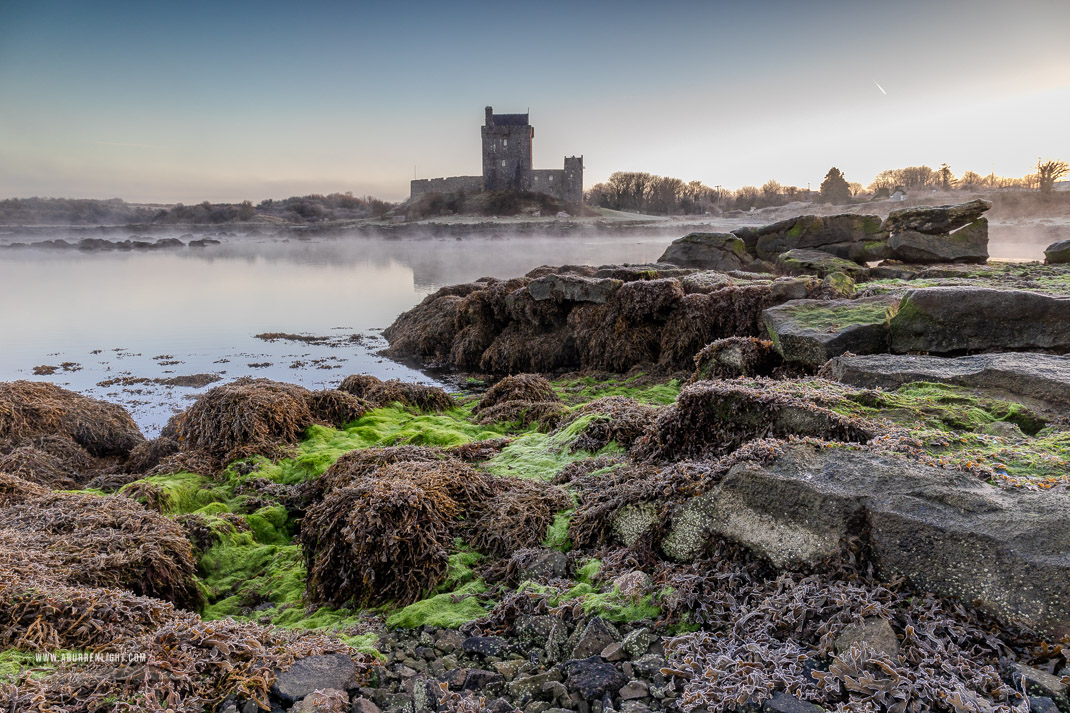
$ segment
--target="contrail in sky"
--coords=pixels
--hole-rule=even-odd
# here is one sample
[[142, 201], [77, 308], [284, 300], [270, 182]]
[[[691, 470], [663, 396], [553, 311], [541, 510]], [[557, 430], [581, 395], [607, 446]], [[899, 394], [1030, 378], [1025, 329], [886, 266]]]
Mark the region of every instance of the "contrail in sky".
[[884, 89], [875, 79], [874, 82], [880, 91], [885, 95], [887, 95], [887, 93]]

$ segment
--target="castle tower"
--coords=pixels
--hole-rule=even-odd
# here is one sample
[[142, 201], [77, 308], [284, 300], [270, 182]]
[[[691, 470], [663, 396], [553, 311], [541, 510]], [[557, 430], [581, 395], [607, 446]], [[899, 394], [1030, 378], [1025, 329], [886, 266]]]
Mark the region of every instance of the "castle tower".
[[481, 127], [483, 156], [483, 178], [484, 190], [490, 191], [507, 190], [522, 190], [525, 178], [532, 169], [532, 143], [534, 131], [530, 124], [528, 114], [494, 114], [491, 106], [485, 108], [485, 125]]
[[564, 158], [564, 177], [562, 198], [567, 202], [579, 204], [583, 202], [583, 155], [577, 157], [573, 156]]

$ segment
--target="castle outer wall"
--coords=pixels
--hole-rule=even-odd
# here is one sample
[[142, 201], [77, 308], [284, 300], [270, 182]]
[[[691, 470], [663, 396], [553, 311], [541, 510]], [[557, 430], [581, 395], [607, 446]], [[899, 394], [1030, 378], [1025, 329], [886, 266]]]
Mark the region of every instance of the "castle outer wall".
[[565, 157], [563, 169], [533, 169], [532, 150], [534, 130], [530, 123], [528, 114], [494, 114], [491, 106], [485, 108], [485, 124], [481, 127], [483, 175], [412, 180], [410, 186], [410, 197], [431, 193], [472, 193], [509, 190], [539, 192], [567, 202], [581, 203], [583, 199], [583, 157]]

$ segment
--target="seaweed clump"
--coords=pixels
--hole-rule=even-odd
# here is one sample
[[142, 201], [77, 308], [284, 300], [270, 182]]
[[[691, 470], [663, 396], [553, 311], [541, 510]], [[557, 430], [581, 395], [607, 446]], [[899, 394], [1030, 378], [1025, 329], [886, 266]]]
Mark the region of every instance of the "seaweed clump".
[[582, 429], [570, 446], [570, 451], [574, 453], [581, 451], [595, 453], [614, 442], [623, 449], [629, 449], [644, 433], [649, 426], [653, 423], [661, 409], [657, 406], [643, 403], [633, 398], [622, 396], [610, 396], [587, 403], [574, 411], [560, 428], [565, 429], [583, 419]]
[[436, 387], [393, 380], [383, 381], [374, 376], [366, 374], [355, 374], [347, 377], [342, 381], [338, 389], [361, 399], [373, 408], [381, 408], [396, 402], [404, 406], [427, 412], [439, 412], [449, 410], [456, 405], [452, 397], [440, 387]]
[[695, 370], [691, 378], [692, 382], [705, 380], [728, 379], [740, 377], [773, 376], [775, 370], [782, 365], [782, 359], [776, 351], [771, 341], [752, 337], [728, 337], [710, 343], [694, 356]]
[[202, 596], [194, 578], [195, 567], [191, 547], [181, 528], [170, 520], [125, 497], [56, 493], [41, 494], [37, 486], [20, 485], [14, 477], [5, 477], [8, 493], [0, 510], [0, 563], [9, 577], [31, 577], [48, 581], [94, 587], [121, 587], [135, 593], [168, 600], [180, 607], [195, 609], [202, 604]]
[[342, 457], [324, 473], [316, 487], [323, 496], [307, 510], [299, 537], [308, 572], [308, 598], [314, 603], [338, 606], [354, 603], [365, 606], [389, 603], [410, 604], [427, 595], [445, 580], [454, 541], [459, 536], [484, 553], [507, 556], [514, 550], [540, 543], [558, 511], [570, 505], [570, 498], [562, 489], [510, 478], [500, 478], [471, 466], [442, 450], [410, 446], [357, 450]]
[[758, 378], [753, 380], [703, 381], [685, 387], [674, 405], [664, 410], [644, 436], [635, 445], [636, 458], [653, 461], [677, 461], [692, 458], [714, 457], [730, 453], [743, 444], [756, 438], [800, 436], [842, 442], [865, 443], [875, 436], [875, 425], [861, 419], [846, 416], [802, 398], [797, 398], [775, 390], [776, 382]]
[[[262, 709], [270, 708], [268, 697], [279, 671], [289, 668], [297, 659], [334, 652], [349, 655], [354, 661], [359, 678], [364, 681], [375, 664], [369, 656], [355, 652], [339, 640], [312, 632], [272, 628], [237, 620], [203, 621], [194, 614], [177, 612], [157, 600], [136, 597], [110, 590], [70, 590], [66, 588], [42, 593], [34, 600], [40, 614], [78, 634], [67, 639], [71, 648], [118, 656], [62, 664], [46, 677], [32, 670], [23, 672], [13, 683], [0, 686], [0, 704], [4, 709], [41, 713], [63, 710], [68, 713], [95, 713], [102, 710], [135, 710], [150, 713], [196, 713], [216, 709], [228, 696], [254, 702]], [[94, 644], [93, 633], [101, 629], [109, 638]], [[137, 657], [121, 656], [136, 651]]]
[[15, 381], [0, 383], [0, 442], [16, 443], [41, 436], [67, 436], [91, 455], [97, 457], [124, 457], [144, 439], [132, 417], [120, 406], [88, 397], [46, 382]]
[[323, 499], [307, 510], [299, 538], [308, 571], [307, 586], [310, 602], [338, 606], [351, 602], [364, 606], [395, 602], [406, 605], [423, 597], [445, 578], [450, 546], [464, 519], [474, 514], [478, 506], [498, 492], [501, 481], [456, 459], [396, 460], [377, 467], [360, 458], [337, 461], [323, 476], [327, 485]]
[[184, 412], [173, 417], [164, 429], [162, 435], [176, 439], [185, 450], [202, 450], [221, 464], [253, 455], [262, 455], [273, 458], [283, 455], [287, 447], [298, 440], [314, 419], [308, 403], [308, 389], [265, 379], [241, 378], [230, 383], [209, 390]]
[[533, 374], [519, 374], [505, 377], [492, 386], [472, 411], [478, 416], [477, 423], [484, 425], [499, 422], [514, 423], [523, 428], [535, 424], [543, 428], [552, 428], [561, 422], [567, 412], [566, 407], [549, 382], [544, 377]]

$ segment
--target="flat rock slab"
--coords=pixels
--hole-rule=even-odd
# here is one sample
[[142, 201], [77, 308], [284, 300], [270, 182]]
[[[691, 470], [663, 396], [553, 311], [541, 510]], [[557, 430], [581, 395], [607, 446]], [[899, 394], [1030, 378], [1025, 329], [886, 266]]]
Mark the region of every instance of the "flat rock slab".
[[909, 230], [935, 235], [949, 232], [973, 222], [993, 206], [990, 202], [982, 199], [976, 199], [960, 204], [936, 206], [922, 206], [897, 210], [890, 213], [883, 226], [884, 230], [894, 233]]
[[861, 280], [869, 276], [869, 269], [849, 260], [844, 260], [824, 251], [807, 249], [791, 249], [777, 256], [777, 266], [788, 274], [811, 274], [823, 278], [834, 273], [841, 273], [855, 279]]
[[750, 462], [735, 465], [716, 488], [676, 509], [662, 547], [673, 558], [686, 561], [697, 556], [710, 533], [739, 542], [782, 568], [808, 567], [840, 552], [844, 540], [859, 538], [870, 548], [882, 577], [904, 576], [920, 589], [973, 602], [1000, 619], [1030, 627], [1057, 638], [1070, 633], [1070, 507], [1070, 493], [1052, 491], [1000, 490], [967, 474], [922, 465], [900, 457], [864, 451], [796, 445], [765, 466]]
[[905, 295], [896, 314], [889, 322], [889, 350], [896, 353], [917, 352], [942, 354], [993, 351], [1070, 350], [1070, 299], [1017, 290], [1003, 290], [975, 287], [933, 287], [913, 290]]
[[983, 217], [950, 234], [928, 234], [913, 230], [906, 230], [890, 234], [888, 245], [892, 259], [914, 264], [947, 263], [984, 264], [988, 259], [988, 221]]
[[895, 389], [905, 384], [920, 381], [942, 383], [993, 390], [1026, 397], [1061, 407], [1070, 407], [1070, 357], [1035, 353], [996, 353], [950, 358], [928, 356], [883, 354], [842, 356], [831, 359], [819, 372], [819, 376], [857, 387]]
[[527, 285], [527, 289], [532, 298], [537, 301], [553, 300], [559, 302], [584, 302], [598, 304], [604, 303], [624, 284], [621, 280], [609, 278], [593, 278], [576, 275], [561, 275], [553, 274], [533, 280]]
[[887, 327], [887, 313], [899, 303], [899, 296], [881, 295], [873, 297], [845, 300], [793, 300], [764, 311], [763, 322], [777, 352], [787, 361], [818, 367], [830, 359], [845, 353], [866, 354], [885, 352], [888, 348]]

